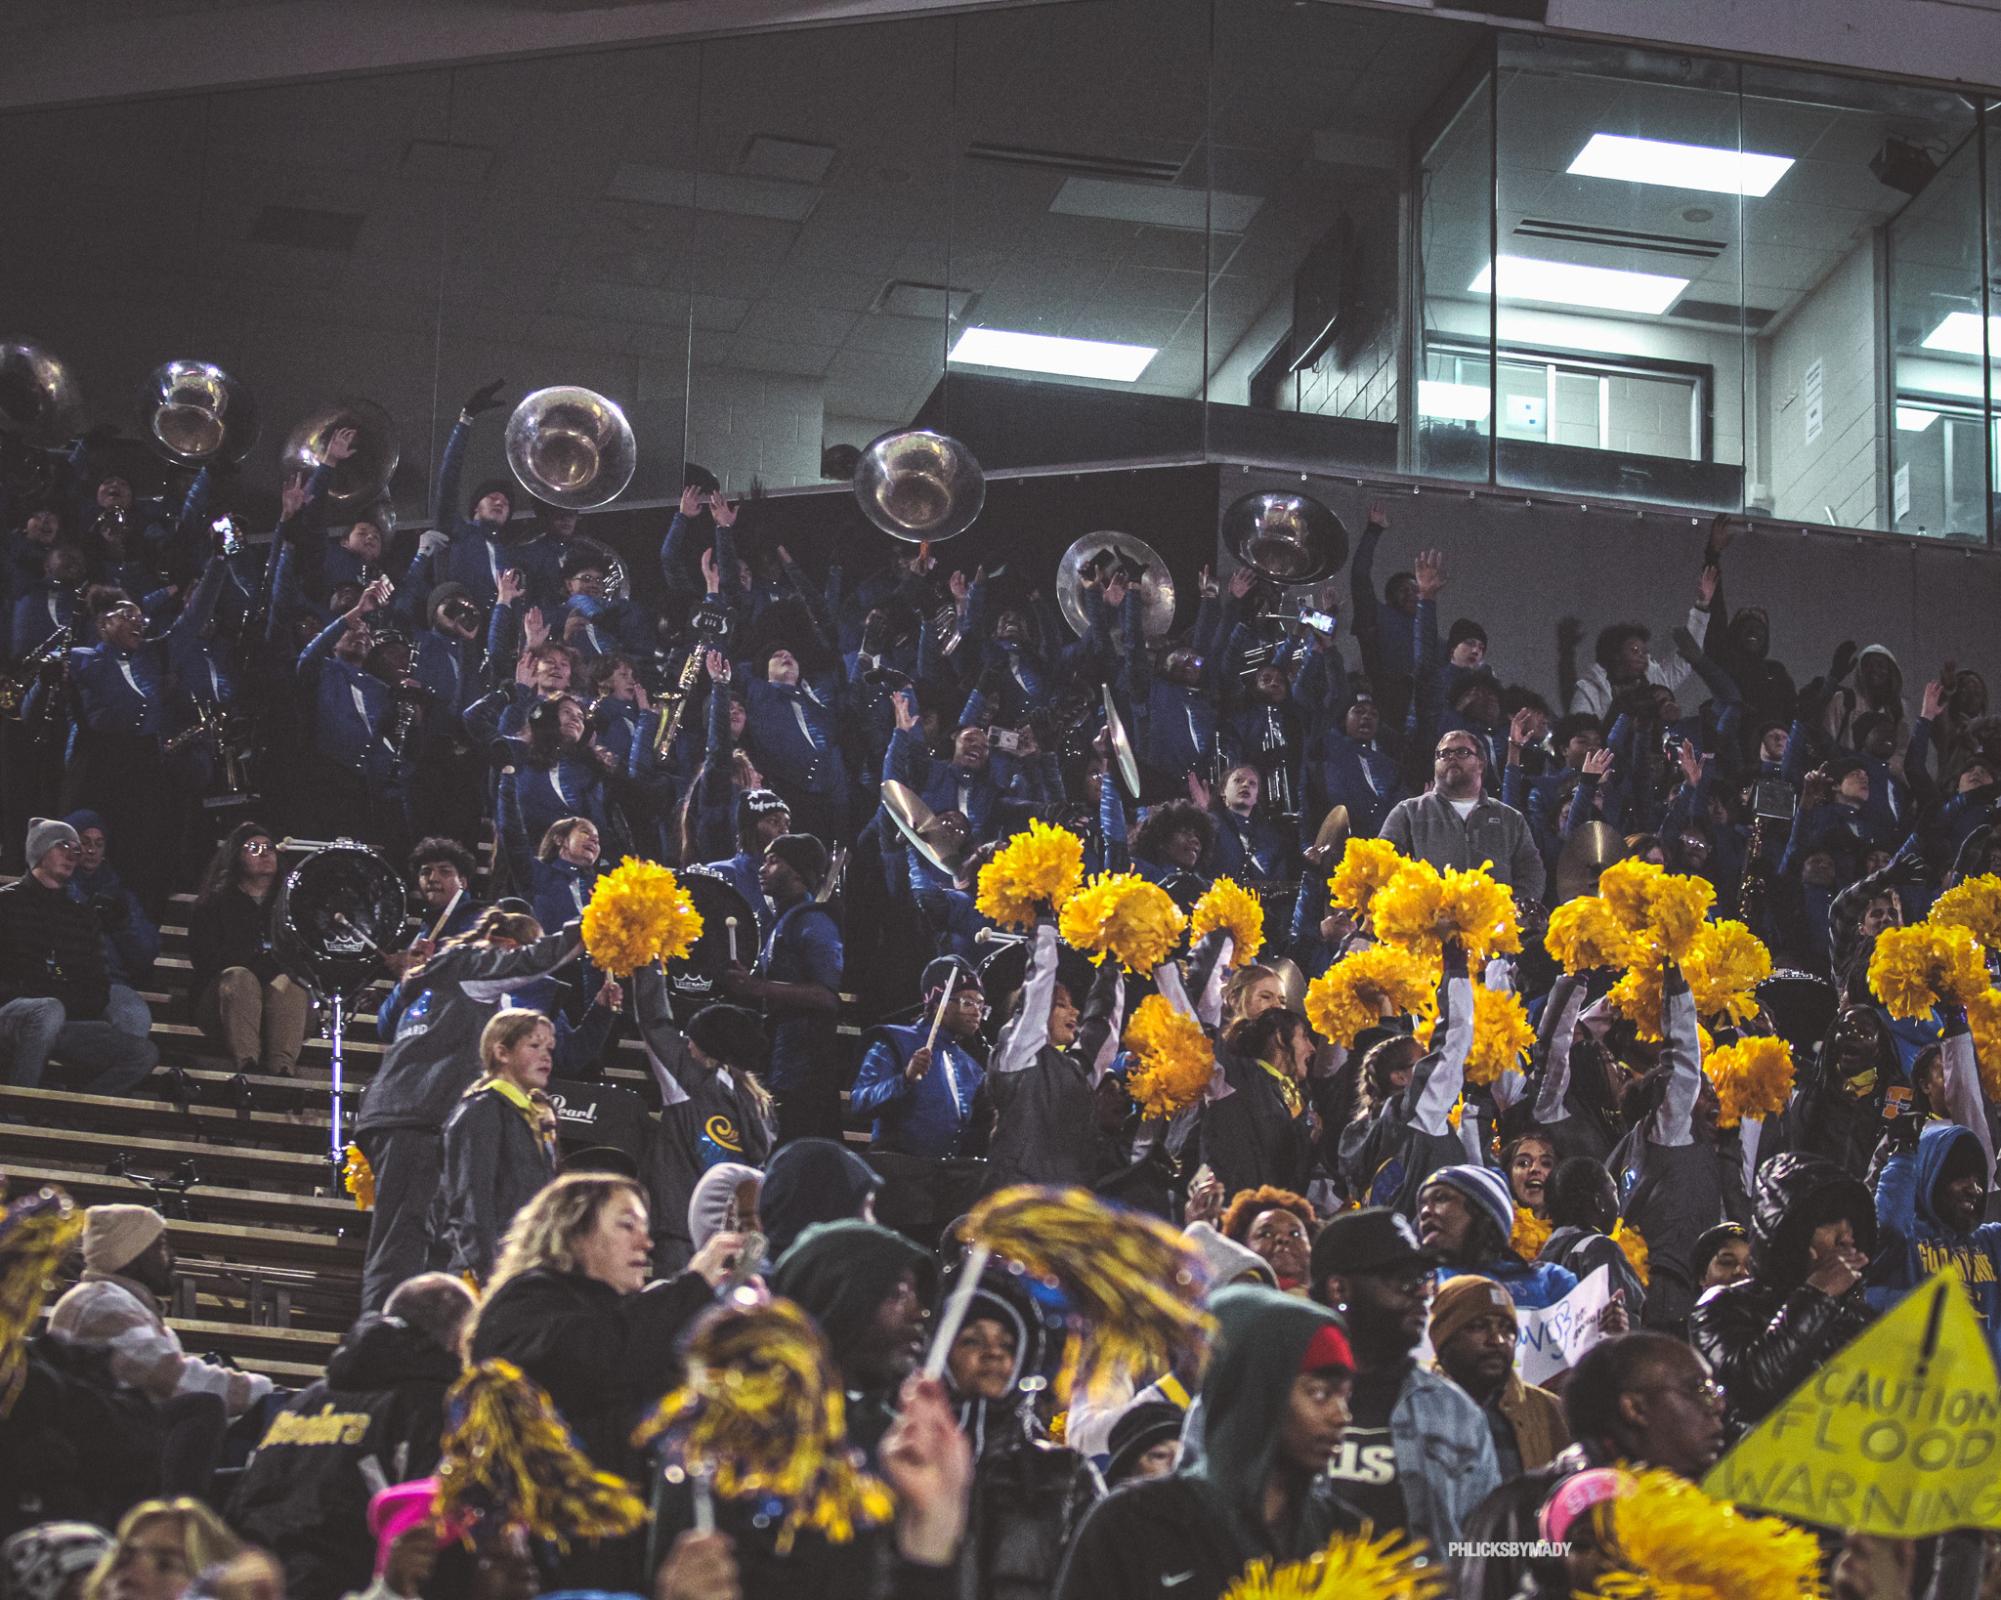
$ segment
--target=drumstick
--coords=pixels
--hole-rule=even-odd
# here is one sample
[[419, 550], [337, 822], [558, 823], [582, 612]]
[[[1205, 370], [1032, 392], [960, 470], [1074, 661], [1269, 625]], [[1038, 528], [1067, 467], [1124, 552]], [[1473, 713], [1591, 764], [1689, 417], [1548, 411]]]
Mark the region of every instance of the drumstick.
[[943, 1376], [951, 1347], [964, 1320], [992, 1252], [984, 1245], [975, 1245], [970, 1248], [962, 1265], [961, 1276], [939, 1318], [935, 1333], [923, 1367], [923, 1376], [935, 1380]]
[[728, 943], [728, 954], [730, 965], [736, 965], [738, 960], [737, 939], [738, 919], [732, 915], [725, 918], [725, 925]]
[[440, 937], [453, 916], [465, 893], [463, 884], [459, 889], [455, 890], [450, 901], [437, 921], [428, 937], [433, 943]]
[[933, 1047], [946, 1008], [952, 1000], [959, 976], [959, 971], [955, 968], [948, 974], [948, 981], [932, 1019], [924, 1048], [928, 1051]]
[[714, 1507], [710, 1487], [708, 1470], [704, 1468], [691, 1474], [690, 1484], [693, 1504], [693, 1532], [699, 1536], [711, 1535], [715, 1530]]

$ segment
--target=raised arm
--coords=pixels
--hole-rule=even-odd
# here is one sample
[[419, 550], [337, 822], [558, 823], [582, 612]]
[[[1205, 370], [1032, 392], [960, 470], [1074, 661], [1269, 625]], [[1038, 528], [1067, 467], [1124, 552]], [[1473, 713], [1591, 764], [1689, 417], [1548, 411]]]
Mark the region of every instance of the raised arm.
[[1670, 961], [1663, 970], [1663, 1019], [1664, 1054], [1673, 1065], [1667, 1093], [1648, 1130], [1649, 1142], [1664, 1146], [1685, 1146], [1694, 1142], [1693, 1113], [1702, 1082], [1698, 1022], [1692, 996], [1679, 967]]
[[1410, 1125], [1431, 1136], [1447, 1137], [1452, 1131], [1448, 1115], [1463, 1091], [1465, 1067], [1472, 1043], [1473, 993], [1464, 949], [1455, 942], [1446, 944], [1443, 955], [1443, 974], [1437, 997], [1438, 1013], [1430, 1050], [1416, 1063], [1404, 1093], [1404, 1112]]

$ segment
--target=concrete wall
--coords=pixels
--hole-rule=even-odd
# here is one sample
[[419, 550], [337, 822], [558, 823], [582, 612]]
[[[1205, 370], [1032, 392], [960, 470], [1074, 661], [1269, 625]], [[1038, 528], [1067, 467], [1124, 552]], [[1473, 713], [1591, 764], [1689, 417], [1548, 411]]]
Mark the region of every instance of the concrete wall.
[[[1876, 333], [1880, 267], [1874, 239], [1857, 246], [1772, 334], [1759, 340], [1759, 393], [1763, 398], [1764, 450], [1759, 480], [1769, 485], [1772, 511], [1775, 516], [1823, 522], [1830, 506], [1839, 526], [1880, 527], [1888, 508], [1879, 504], [1879, 451], [1889, 422], [1881, 398], [1883, 379]], [[1822, 368], [1822, 415], [1817, 437], [1808, 440], [1808, 375], [1816, 361]]]

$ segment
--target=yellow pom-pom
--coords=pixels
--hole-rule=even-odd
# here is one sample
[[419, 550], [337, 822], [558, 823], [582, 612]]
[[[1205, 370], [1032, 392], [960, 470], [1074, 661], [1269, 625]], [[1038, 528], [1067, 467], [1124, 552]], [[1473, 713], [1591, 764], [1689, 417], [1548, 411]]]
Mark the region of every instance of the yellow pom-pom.
[[1001, 927], [1026, 930], [1074, 896], [1083, 882], [1083, 843], [1075, 834], [1032, 818], [1026, 831], [1015, 835], [980, 871], [975, 909]]
[[1347, 1049], [1361, 1032], [1382, 1020], [1386, 1014], [1418, 1013], [1433, 1009], [1440, 975], [1438, 966], [1395, 946], [1381, 945], [1357, 951], [1341, 960], [1309, 984], [1304, 1006], [1309, 1023], [1325, 1038]]
[[1527, 1208], [1516, 1204], [1509, 1245], [1511, 1250], [1525, 1261], [1534, 1262], [1553, 1233], [1553, 1225]]
[[1652, 886], [1655, 880], [1664, 875], [1663, 867], [1638, 858], [1632, 858], [1611, 864], [1601, 872], [1598, 885], [1598, 895], [1629, 932], [1641, 932], [1647, 927]]
[[1815, 1600], [1826, 1593], [1820, 1577], [1820, 1548], [1813, 1533], [1775, 1518], [1751, 1518], [1727, 1502], [1712, 1499], [1690, 1481], [1662, 1468], [1639, 1473], [1628, 1490], [1610, 1503], [1611, 1542], [1619, 1570], [1599, 1580], [1597, 1595], [1647, 1597], [1651, 1600]]
[[1893, 1017], [1906, 1020], [1925, 1016], [1940, 1002], [1966, 1005], [1990, 986], [1983, 951], [1964, 926], [1940, 926], [1927, 923], [1903, 928], [1886, 928], [1877, 937], [1868, 968], [1869, 985]]
[[583, 913], [582, 932], [586, 951], [597, 967], [617, 978], [628, 978], [635, 970], [656, 960], [676, 961], [687, 954], [703, 931], [702, 917], [670, 868], [629, 857], [616, 868], [600, 878]]
[[1224, 1592], [1223, 1600], [1437, 1600], [1448, 1593], [1447, 1573], [1438, 1563], [1426, 1561], [1422, 1542], [1411, 1542], [1399, 1531], [1377, 1537], [1367, 1525], [1360, 1534], [1337, 1536], [1323, 1551], [1305, 1560], [1277, 1565], [1263, 1560], [1250, 1562]]
[[1064, 941], [1101, 964], [1109, 955], [1131, 974], [1148, 974], [1173, 952], [1185, 929], [1186, 919], [1166, 891], [1135, 873], [1093, 875], [1087, 886], [1063, 905], [1059, 915], [1059, 932]]
[[1600, 896], [1578, 896], [1551, 910], [1544, 940], [1546, 952], [1566, 971], [1574, 974], [1601, 967], [1626, 967], [1633, 959], [1634, 937], [1613, 911], [1608, 902]]
[[1942, 894], [1934, 903], [1927, 919], [1932, 925], [1964, 927], [1977, 942], [1991, 950], [2001, 950], [2001, 876], [1987, 874], [1964, 880]]
[[358, 1210], [372, 1210], [375, 1199], [375, 1176], [368, 1158], [357, 1144], [349, 1144], [346, 1148], [342, 1173], [343, 1187], [354, 1199]]
[[[1475, 984], [1471, 1043], [1465, 1067], [1465, 1080], [1476, 1087], [1493, 1083], [1507, 1070], [1519, 1065], [1521, 1055], [1533, 1047], [1535, 1035], [1521, 1000], [1512, 993]], [[1417, 1020], [1412, 1033], [1429, 1050], [1436, 1030], [1436, 1013], [1428, 1012]]]
[[1519, 927], [1512, 894], [1483, 868], [1466, 871], [1450, 868], [1442, 875], [1426, 861], [1408, 862], [1372, 899], [1372, 925], [1378, 938], [1438, 961], [1445, 940], [1459, 942], [1471, 963], [1483, 963], [1489, 955], [1513, 953], [1520, 950]]
[[1663, 968], [1656, 963], [1634, 966], [1616, 982], [1606, 998], [1615, 1013], [1634, 1024], [1636, 1035], [1642, 1041], [1658, 1041], [1663, 1037], [1661, 1027], [1663, 1000]]
[[1744, 1116], [1768, 1118], [1782, 1114], [1790, 1100], [1794, 1081], [1794, 1065], [1789, 1047], [1783, 1039], [1755, 1034], [1712, 1052], [1702, 1064], [1715, 1088], [1719, 1103], [1719, 1127], [1736, 1127]]
[[1455, 1132], [1459, 1130], [1465, 1108], [1465, 1102], [1463, 1092], [1455, 1101], [1448, 1113], [1448, 1123]]
[[1147, 1115], [1166, 1119], [1199, 1102], [1214, 1077], [1214, 1052], [1203, 1026], [1159, 993], [1146, 996], [1136, 1008], [1124, 1034], [1124, 1044], [1138, 1056], [1138, 1065], [1128, 1078], [1127, 1091]]
[[1346, 843], [1341, 861], [1328, 880], [1329, 904], [1363, 915], [1368, 914], [1374, 896], [1407, 862], [1391, 843], [1382, 839], [1351, 836]]
[[1973, 997], [1967, 1004], [1967, 1016], [1984, 1094], [1989, 1101], [2001, 1100], [2001, 992], [1990, 988]]
[[1649, 931], [1661, 953], [1678, 962], [1683, 961], [1694, 947], [1714, 899], [1714, 887], [1705, 879], [1691, 875], [1663, 874], [1651, 884], [1649, 899]]
[[1740, 1024], [1749, 1020], [1758, 1010], [1756, 987], [1772, 975], [1772, 961], [1768, 949], [1742, 922], [1729, 920], [1703, 924], [1685, 961], [1683, 969], [1699, 1016], [1708, 1019], [1724, 1018]]
[[1621, 1249], [1643, 1289], [1650, 1285], [1649, 1251], [1645, 1237], [1621, 1218], [1615, 1224], [1610, 1236], [1611, 1241]]
[[1198, 941], [1212, 931], [1220, 929], [1228, 933], [1232, 941], [1231, 966], [1241, 967], [1253, 963], [1264, 942], [1264, 912], [1261, 900], [1227, 877], [1219, 877], [1195, 904], [1189, 916], [1189, 938]]

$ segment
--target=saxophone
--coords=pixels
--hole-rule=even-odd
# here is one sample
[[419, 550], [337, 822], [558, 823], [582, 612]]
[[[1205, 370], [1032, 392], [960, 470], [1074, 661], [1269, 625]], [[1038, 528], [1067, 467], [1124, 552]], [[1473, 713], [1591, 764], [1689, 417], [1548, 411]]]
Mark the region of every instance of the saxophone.
[[656, 757], [664, 757], [680, 730], [689, 701], [702, 673], [704, 652], [709, 644], [699, 633], [681, 668], [675, 690], [662, 698], [659, 724], [652, 742]]

